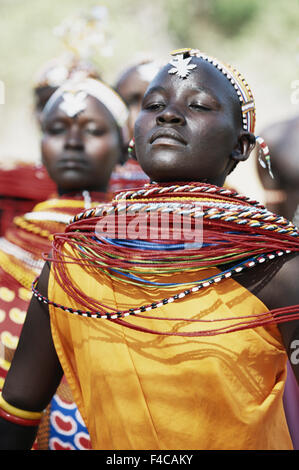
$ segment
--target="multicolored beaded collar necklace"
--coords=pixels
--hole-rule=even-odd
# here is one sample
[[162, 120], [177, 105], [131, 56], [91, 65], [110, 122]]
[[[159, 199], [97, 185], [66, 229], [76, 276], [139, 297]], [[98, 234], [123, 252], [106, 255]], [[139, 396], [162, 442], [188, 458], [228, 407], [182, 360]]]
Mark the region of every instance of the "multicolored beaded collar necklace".
[[[299, 251], [298, 231], [294, 224], [283, 217], [274, 214], [257, 202], [228, 189], [201, 183], [171, 184], [147, 184], [143, 189], [121, 192], [108, 204], [103, 204], [75, 216], [65, 233], [55, 235], [53, 247], [53, 268], [55, 277], [68, 295], [87, 310], [77, 310], [57, 304], [42, 296], [36, 287], [38, 279], [33, 283], [33, 293], [39, 300], [76, 315], [112, 320], [125, 326], [149, 333], [190, 336], [207, 336], [274, 323], [278, 323], [299, 318], [299, 306], [267, 311], [261, 315], [251, 316], [243, 315], [234, 319], [234, 323], [223, 327], [189, 333], [169, 333], [149, 330], [125, 321], [125, 317], [131, 316], [174, 321], [175, 319], [148, 315], [149, 311], [160, 308], [169, 303], [178, 302], [202, 289], [210, 287], [240, 272]], [[75, 263], [95, 272], [99, 271], [112, 279], [150, 289], [177, 289], [177, 293], [152, 304], [136, 306], [130, 305], [122, 311], [104, 305], [98, 299], [87, 297], [78, 287], [68, 282], [66, 268], [67, 263]], [[136, 213], [142, 228], [149, 228], [150, 217], [155, 215], [158, 229], [155, 233], [155, 238], [151, 238], [149, 232], [143, 232], [143, 237], [138, 239], [106, 236], [98, 231], [99, 223], [112, 221], [122, 231], [124, 222], [127, 228], [136, 218]], [[178, 229], [177, 217], [187, 217], [194, 229], [197, 218], [202, 220], [202, 241], [189, 242]], [[172, 273], [190, 273], [217, 266], [218, 273], [208, 278], [190, 282], [177, 283], [172, 281]], [[170, 238], [164, 240], [162, 218], [166, 212], [168, 216]], [[149, 273], [153, 275], [168, 274], [167, 283], [149, 281], [147, 277]], [[74, 256], [64, 256], [63, 251], [64, 246], [68, 246], [73, 250]], [[204, 321], [196, 319], [176, 319], [193, 322]], [[230, 320], [227, 318], [216, 321]]]

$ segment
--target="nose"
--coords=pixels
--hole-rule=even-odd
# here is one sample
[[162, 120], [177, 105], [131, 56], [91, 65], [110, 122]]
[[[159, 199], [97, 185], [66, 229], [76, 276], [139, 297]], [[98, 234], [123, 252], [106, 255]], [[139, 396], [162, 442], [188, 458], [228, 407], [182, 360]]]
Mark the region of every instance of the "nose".
[[65, 144], [65, 148], [68, 149], [77, 149], [82, 150], [84, 147], [84, 145], [82, 133], [78, 125], [74, 123], [69, 129], [67, 133]]
[[167, 106], [160, 112], [156, 118], [157, 124], [160, 125], [174, 124], [177, 125], [184, 125], [185, 123], [185, 118], [183, 114], [176, 107], [172, 106]]

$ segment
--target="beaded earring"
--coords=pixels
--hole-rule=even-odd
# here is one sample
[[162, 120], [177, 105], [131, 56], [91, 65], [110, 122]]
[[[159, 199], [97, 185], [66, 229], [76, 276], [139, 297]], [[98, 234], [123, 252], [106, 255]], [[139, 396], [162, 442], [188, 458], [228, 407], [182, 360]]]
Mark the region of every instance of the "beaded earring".
[[[271, 166], [271, 161], [270, 157], [269, 148], [266, 144], [263, 138], [259, 136], [256, 137], [256, 142], [258, 143], [259, 147], [258, 156], [258, 160], [260, 164], [263, 168], [267, 168], [270, 176], [272, 177], [270, 178], [274, 178], [274, 177]], [[263, 159], [264, 156], [264, 161]]]
[[128, 153], [130, 157], [136, 159], [135, 146], [135, 141], [133, 137], [129, 143], [128, 148]]

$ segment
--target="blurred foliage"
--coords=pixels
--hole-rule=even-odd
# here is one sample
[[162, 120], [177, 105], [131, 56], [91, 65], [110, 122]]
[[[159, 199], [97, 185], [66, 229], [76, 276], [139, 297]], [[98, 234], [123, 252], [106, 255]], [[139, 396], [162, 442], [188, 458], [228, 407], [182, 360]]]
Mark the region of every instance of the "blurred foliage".
[[262, 6], [262, 2], [259, 0], [242, 1], [238, 0], [212, 0], [210, 3], [210, 15], [217, 25], [222, 29], [224, 33], [231, 37], [237, 36], [245, 25], [252, 22], [258, 14], [258, 9]]
[[259, 7], [261, 7], [261, 2], [258, 0], [242, 1], [238, 0], [211, 0], [193, 1], [177, 0], [166, 4], [168, 7], [168, 28], [172, 35], [179, 41], [183, 43], [188, 43], [192, 42], [193, 30], [194, 23], [199, 24], [203, 21], [218, 28], [228, 38], [238, 36], [243, 27], [252, 22], [258, 14]]
[[104, 0], [100, 3], [93, 0], [42, 0], [0, 0], [0, 60], [2, 65], [1, 76], [5, 79], [9, 78], [10, 83], [16, 80], [27, 80], [44, 61], [60, 53], [62, 44], [53, 36], [53, 29], [67, 17], [82, 10], [86, 10], [98, 3], [107, 7], [110, 19], [110, 33], [114, 42], [114, 55], [109, 59], [102, 56], [100, 52], [96, 60], [101, 63], [101, 67], [112, 75], [116, 69], [128, 62], [133, 61], [137, 53], [163, 54], [173, 47], [200, 47], [214, 54], [218, 51], [239, 51], [245, 42], [248, 49], [254, 47], [259, 50], [261, 43], [266, 50], [271, 45], [281, 50], [294, 50], [294, 45], [298, 32], [299, 17], [298, 0], [257, 0], [157, 0], [150, 2], [143, 0]]
[[199, 14], [204, 12], [205, 9], [204, 4], [206, 2], [198, 2], [181, 0], [177, 0], [172, 2], [164, 2], [163, 8], [167, 8], [167, 28], [171, 37], [179, 43], [188, 45], [192, 43], [193, 35], [192, 30], [192, 26], [196, 20]]

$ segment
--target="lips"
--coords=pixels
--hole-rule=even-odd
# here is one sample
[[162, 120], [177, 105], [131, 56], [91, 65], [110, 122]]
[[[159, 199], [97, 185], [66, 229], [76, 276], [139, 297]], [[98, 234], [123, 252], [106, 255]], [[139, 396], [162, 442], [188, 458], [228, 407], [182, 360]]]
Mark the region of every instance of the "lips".
[[159, 130], [153, 133], [150, 139], [150, 144], [157, 143], [161, 143], [170, 144], [174, 142], [179, 143], [185, 145], [187, 145], [187, 143], [180, 133], [174, 129], [159, 129]]
[[81, 167], [86, 166], [86, 162], [85, 159], [78, 157], [80, 158], [73, 156], [68, 156], [70, 157], [65, 157], [58, 161], [57, 165], [59, 166], [57, 167], [68, 167], [66, 168]]

